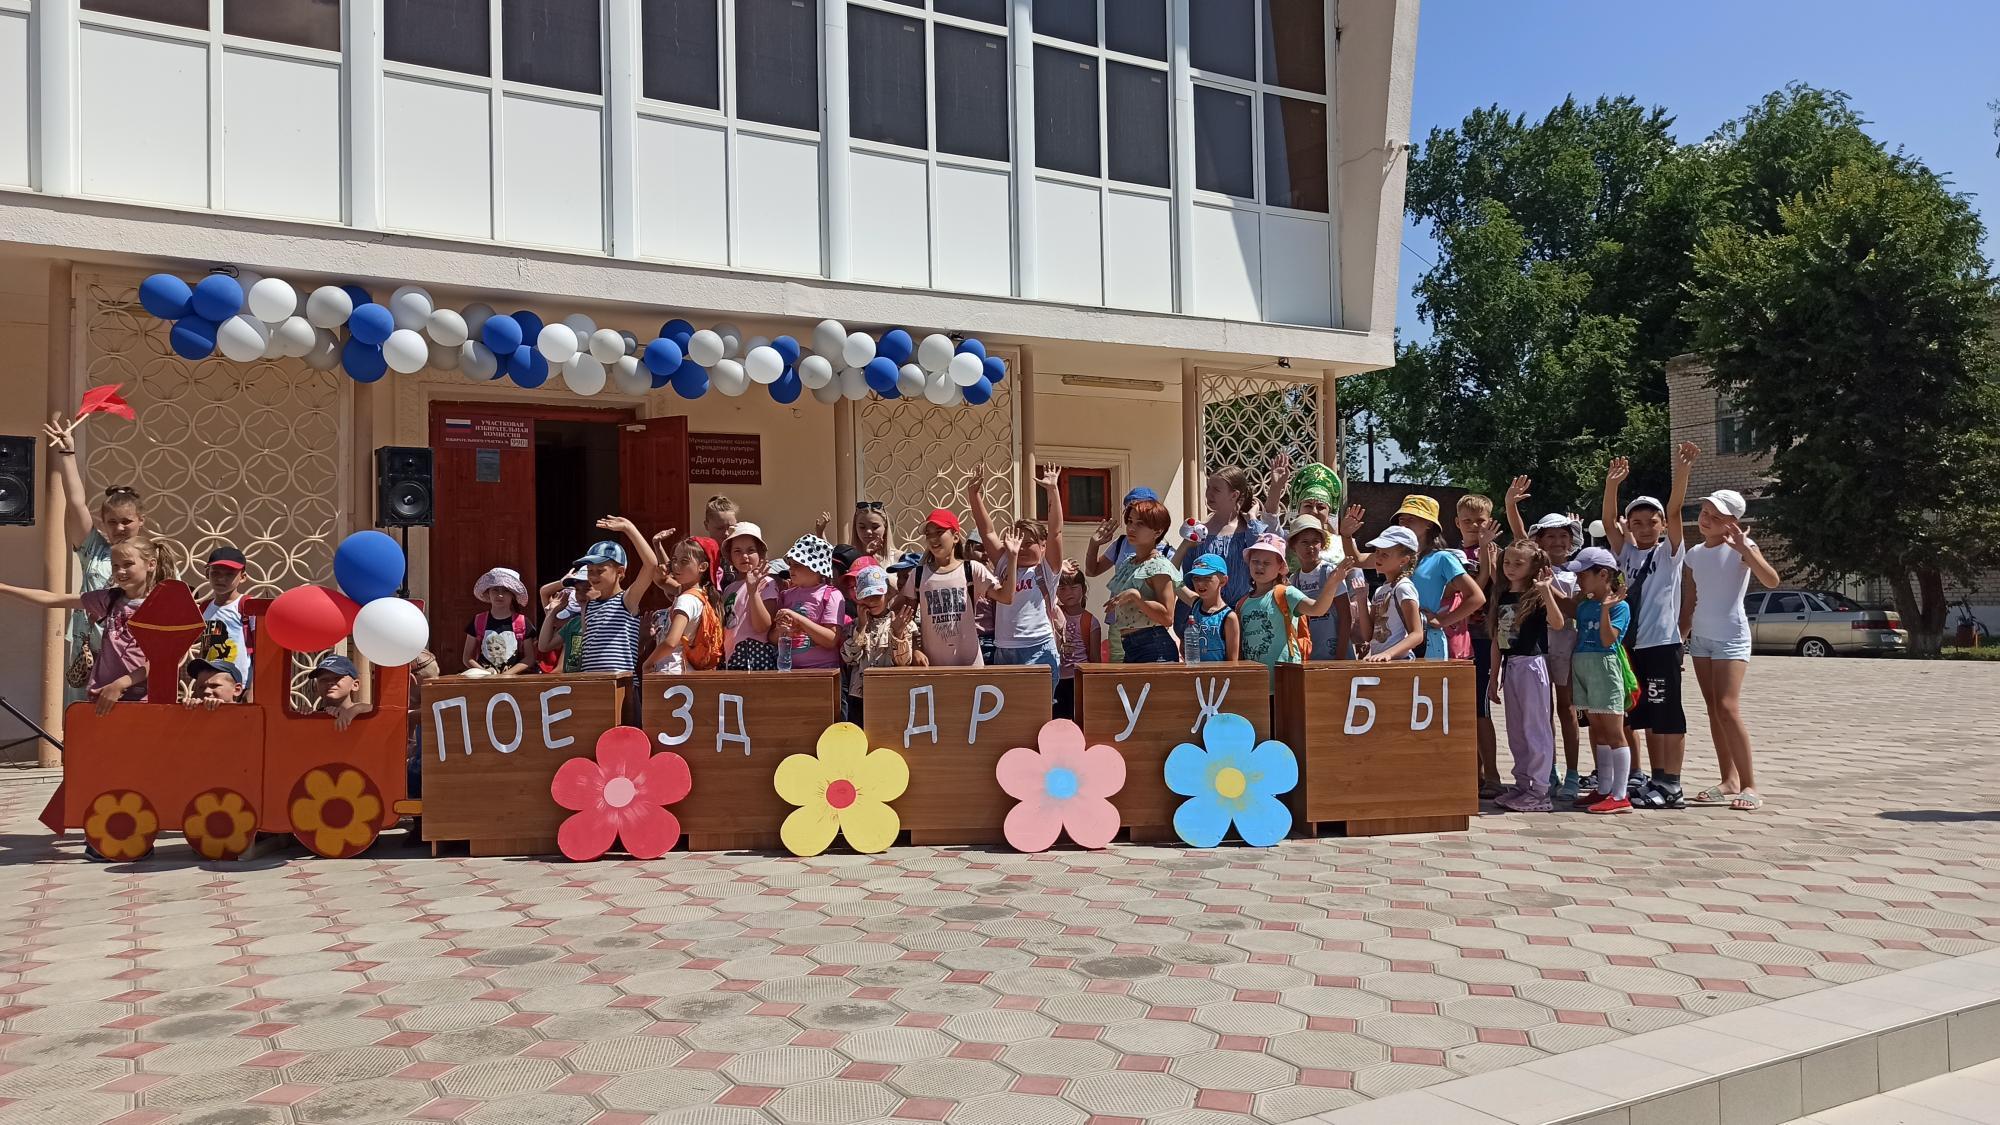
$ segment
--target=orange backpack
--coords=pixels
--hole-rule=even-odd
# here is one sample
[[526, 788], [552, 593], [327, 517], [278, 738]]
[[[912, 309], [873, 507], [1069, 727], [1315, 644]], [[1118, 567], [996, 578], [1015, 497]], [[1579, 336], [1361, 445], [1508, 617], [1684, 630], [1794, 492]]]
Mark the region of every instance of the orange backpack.
[[712, 600], [703, 593], [703, 610], [691, 636], [684, 638], [684, 659], [687, 667], [696, 670], [713, 670], [720, 664], [722, 656], [722, 623]]

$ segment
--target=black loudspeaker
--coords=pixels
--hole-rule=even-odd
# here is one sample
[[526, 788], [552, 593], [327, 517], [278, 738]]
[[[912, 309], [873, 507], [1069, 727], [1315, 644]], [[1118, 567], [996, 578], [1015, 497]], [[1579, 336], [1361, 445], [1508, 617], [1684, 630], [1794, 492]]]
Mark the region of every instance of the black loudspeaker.
[[381, 447], [376, 450], [376, 469], [378, 489], [376, 527], [432, 527], [434, 516], [433, 451], [426, 447]]
[[26, 436], [0, 436], [0, 526], [31, 526], [35, 521], [35, 438]]

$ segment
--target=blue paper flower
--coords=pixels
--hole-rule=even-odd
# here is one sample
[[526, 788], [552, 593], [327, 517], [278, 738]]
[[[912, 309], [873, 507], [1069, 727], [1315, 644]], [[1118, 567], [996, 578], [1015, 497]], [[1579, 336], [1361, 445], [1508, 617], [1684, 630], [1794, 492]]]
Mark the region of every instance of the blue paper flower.
[[1298, 765], [1292, 748], [1272, 739], [1257, 744], [1252, 723], [1239, 715], [1223, 713], [1210, 717], [1202, 729], [1203, 747], [1184, 742], [1173, 749], [1165, 762], [1165, 781], [1170, 791], [1189, 797], [1174, 813], [1175, 832], [1190, 846], [1216, 847], [1232, 825], [1247, 844], [1260, 847], [1271, 846], [1286, 837], [1292, 824], [1291, 810], [1277, 798], [1298, 784]]

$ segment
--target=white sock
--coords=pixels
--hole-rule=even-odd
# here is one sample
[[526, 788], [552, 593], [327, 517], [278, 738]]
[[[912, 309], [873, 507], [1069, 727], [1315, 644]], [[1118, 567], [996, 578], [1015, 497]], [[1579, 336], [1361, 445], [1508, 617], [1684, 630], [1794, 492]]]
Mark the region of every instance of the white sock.
[[1614, 799], [1623, 798], [1626, 794], [1629, 782], [1631, 762], [1629, 748], [1621, 746], [1605, 747], [1601, 753], [1607, 756], [1611, 764], [1610, 775], [1608, 779], [1601, 771], [1600, 776], [1600, 791], [1608, 798]]

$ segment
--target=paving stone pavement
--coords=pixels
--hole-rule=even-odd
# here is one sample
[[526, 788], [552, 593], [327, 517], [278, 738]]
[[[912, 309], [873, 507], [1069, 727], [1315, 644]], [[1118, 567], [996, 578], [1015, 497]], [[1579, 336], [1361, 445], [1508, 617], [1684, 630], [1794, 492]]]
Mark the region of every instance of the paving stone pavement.
[[[175, 840], [140, 865], [88, 865], [75, 835], [54, 841], [33, 820], [55, 779], [35, 770], [0, 772], [0, 1123], [519, 1122], [841, 1123], [894, 1119], [1002, 1125], [1274, 1122], [2000, 944], [2000, 666], [1758, 658], [1746, 695], [1770, 804], [1754, 815], [1711, 809], [1600, 818], [1576, 814], [1483, 816], [1468, 833], [1198, 851], [1141, 845], [1025, 856], [983, 849], [899, 848], [879, 857], [676, 854], [655, 863], [437, 859], [387, 840], [359, 860], [323, 861], [290, 852], [239, 865], [200, 864]], [[1714, 780], [1704, 718], [1696, 710], [1689, 781]]]

